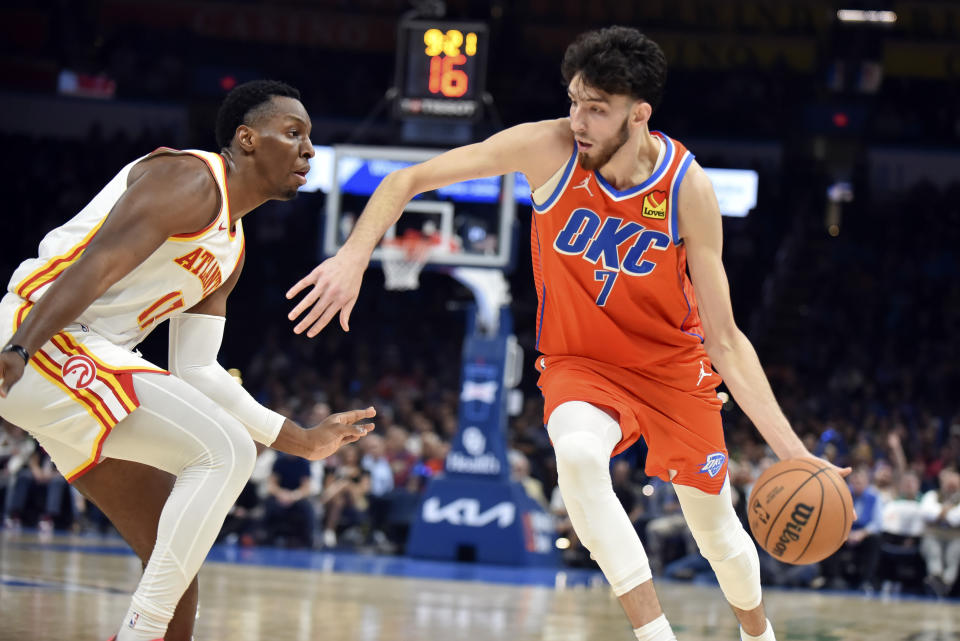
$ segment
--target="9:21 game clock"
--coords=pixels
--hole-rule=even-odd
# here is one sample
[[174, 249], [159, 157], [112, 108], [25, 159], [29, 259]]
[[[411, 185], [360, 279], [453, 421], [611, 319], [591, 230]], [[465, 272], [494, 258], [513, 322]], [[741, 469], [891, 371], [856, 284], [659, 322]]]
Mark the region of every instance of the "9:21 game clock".
[[478, 23], [416, 20], [404, 22], [399, 26], [396, 68], [396, 87], [398, 94], [394, 103], [396, 116], [403, 118], [427, 118], [462, 121], [474, 121], [482, 115], [481, 103], [485, 87], [486, 59], [489, 40], [486, 24]]

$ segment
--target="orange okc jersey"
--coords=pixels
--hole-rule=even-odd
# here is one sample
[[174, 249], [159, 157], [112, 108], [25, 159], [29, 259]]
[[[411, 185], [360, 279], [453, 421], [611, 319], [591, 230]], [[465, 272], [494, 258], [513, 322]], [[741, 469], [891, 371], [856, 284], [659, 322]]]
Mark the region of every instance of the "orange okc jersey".
[[[703, 333], [692, 286], [687, 275], [685, 251], [679, 236], [676, 206], [680, 184], [694, 156], [684, 146], [659, 132], [651, 132], [661, 142], [661, 153], [652, 175], [641, 184], [619, 192], [597, 172], [580, 168], [576, 150], [554, 179], [536, 192], [531, 235], [534, 274], [539, 300], [537, 349], [545, 355], [575, 355], [638, 370], [678, 359], [686, 362], [707, 357], [702, 347]], [[542, 191], [556, 184], [547, 195]]]
[[540, 387], [544, 395], [544, 423], [548, 423], [553, 410], [568, 401], [584, 401], [605, 409], [617, 418], [623, 436], [612, 453], [619, 454], [643, 436], [648, 448], [645, 464], [646, 474], [718, 494], [726, 477], [726, 452], [716, 388], [720, 382], [702, 345], [703, 332], [678, 230], [677, 204], [679, 188], [693, 157], [681, 144], [658, 132], [652, 132], [662, 148], [651, 176], [641, 184], [622, 191], [610, 186], [599, 173], [579, 167], [576, 150], [555, 176], [533, 194], [532, 248], [534, 273], [539, 297], [537, 348], [544, 356], [537, 360]]

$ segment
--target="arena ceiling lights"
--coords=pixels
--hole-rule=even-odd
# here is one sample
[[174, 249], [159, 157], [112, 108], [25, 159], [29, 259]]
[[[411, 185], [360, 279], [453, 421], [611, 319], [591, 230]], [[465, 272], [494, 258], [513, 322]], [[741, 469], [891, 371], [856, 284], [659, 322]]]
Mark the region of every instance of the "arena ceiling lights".
[[894, 24], [897, 20], [897, 15], [894, 11], [876, 10], [842, 9], [837, 11], [837, 17], [839, 21], [851, 23], [867, 23]]

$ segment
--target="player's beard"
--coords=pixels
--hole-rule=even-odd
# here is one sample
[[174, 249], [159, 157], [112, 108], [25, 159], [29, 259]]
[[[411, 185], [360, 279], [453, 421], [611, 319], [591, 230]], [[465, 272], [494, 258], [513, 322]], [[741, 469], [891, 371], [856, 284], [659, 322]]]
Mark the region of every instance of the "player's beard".
[[607, 164], [614, 154], [629, 140], [628, 117], [625, 117], [620, 129], [613, 139], [598, 149], [593, 156], [588, 156], [584, 153], [578, 153], [578, 159], [579, 165], [584, 169], [590, 171], [598, 169]]

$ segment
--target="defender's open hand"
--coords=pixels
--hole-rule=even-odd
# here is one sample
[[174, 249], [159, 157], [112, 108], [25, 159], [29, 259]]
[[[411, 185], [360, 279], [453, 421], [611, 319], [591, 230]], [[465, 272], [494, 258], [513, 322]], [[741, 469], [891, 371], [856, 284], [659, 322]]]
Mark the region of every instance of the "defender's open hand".
[[306, 330], [309, 337], [315, 337], [332, 319], [339, 311], [341, 326], [345, 332], [349, 330], [349, 318], [359, 293], [366, 262], [350, 255], [337, 254], [322, 263], [287, 291], [286, 298], [291, 299], [312, 285], [310, 290], [288, 315], [289, 320], [294, 321], [309, 309], [309, 313], [298, 322], [294, 329], [295, 333], [300, 334]]
[[318, 460], [328, 457], [337, 451], [342, 445], [355, 442], [374, 429], [373, 423], [365, 420], [372, 418], [377, 414], [373, 406], [365, 409], [332, 414], [318, 425], [308, 431], [311, 438], [311, 451], [305, 458], [312, 460]]

